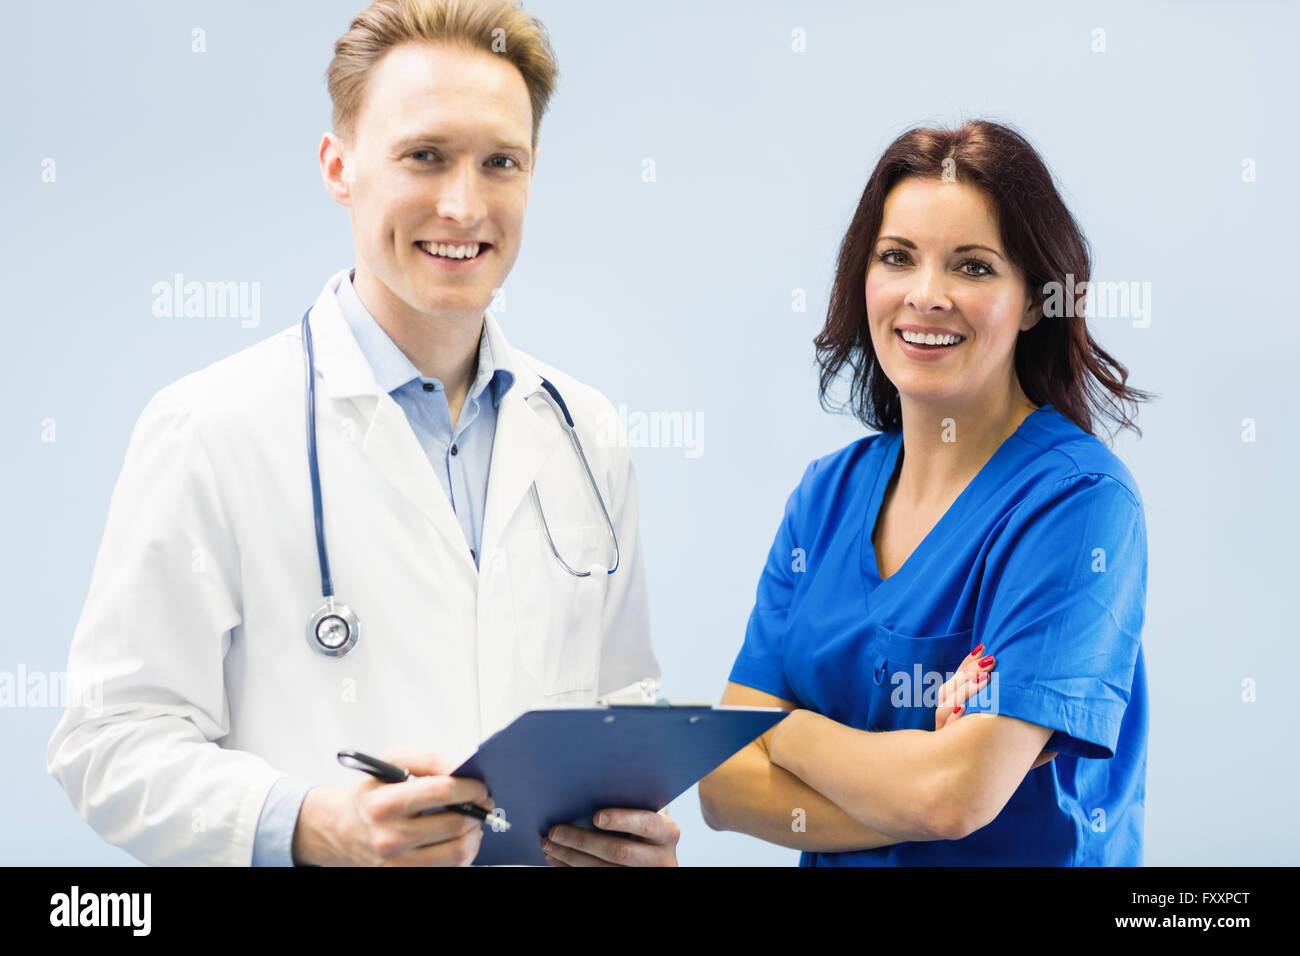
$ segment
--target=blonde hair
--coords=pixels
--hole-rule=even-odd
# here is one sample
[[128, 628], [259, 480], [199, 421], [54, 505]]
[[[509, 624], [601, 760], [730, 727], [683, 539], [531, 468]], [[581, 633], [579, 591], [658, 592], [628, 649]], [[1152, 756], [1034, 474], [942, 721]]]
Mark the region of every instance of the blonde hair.
[[377, 0], [354, 18], [347, 32], [336, 41], [326, 78], [331, 101], [333, 130], [348, 143], [353, 142], [371, 68], [398, 44], [413, 41], [446, 43], [503, 56], [520, 71], [527, 87], [532, 110], [532, 146], [536, 148], [541, 120], [555, 86], [558, 70], [545, 26], [535, 17], [524, 12], [514, 0]]

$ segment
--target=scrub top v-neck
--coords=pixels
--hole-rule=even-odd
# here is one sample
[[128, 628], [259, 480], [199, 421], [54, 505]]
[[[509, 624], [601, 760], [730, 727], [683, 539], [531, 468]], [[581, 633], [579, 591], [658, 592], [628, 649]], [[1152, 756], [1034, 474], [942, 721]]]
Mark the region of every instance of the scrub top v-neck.
[[790, 498], [759, 582], [756, 602], [730, 680], [769, 693], [861, 730], [933, 729], [936, 690], [979, 642], [998, 660], [986, 692], [967, 701], [968, 712], [1009, 715], [1054, 730], [1047, 746], [1060, 756], [1028, 774], [994, 822], [961, 840], [912, 842], [848, 853], [804, 853], [801, 865], [1141, 865], [1147, 722], [1145, 666], [1140, 643], [1147, 577], [1146, 527], [1140, 494], [1132, 475], [1114, 454], [1048, 404], [1031, 413], [1003, 443], [893, 575], [881, 580], [872, 538], [888, 484], [900, 463], [902, 429], [871, 435], [811, 464]]

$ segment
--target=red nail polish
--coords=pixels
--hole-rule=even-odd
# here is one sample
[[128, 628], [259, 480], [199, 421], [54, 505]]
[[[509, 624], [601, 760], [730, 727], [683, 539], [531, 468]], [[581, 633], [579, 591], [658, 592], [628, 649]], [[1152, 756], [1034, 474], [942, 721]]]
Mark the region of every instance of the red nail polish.
[[981, 643], [972, 650], [970, 656], [974, 657], [978, 656], [983, 649], [985, 644]]
[[960, 714], [963, 709], [963, 705], [957, 705], [953, 710], [953, 715], [956, 716]]
[[974, 682], [977, 687], [982, 685], [988, 678], [988, 673], [979, 673], [975, 679]]
[[981, 667], [987, 667], [991, 665], [994, 660], [993, 656], [989, 655], [980, 660], [979, 665]]

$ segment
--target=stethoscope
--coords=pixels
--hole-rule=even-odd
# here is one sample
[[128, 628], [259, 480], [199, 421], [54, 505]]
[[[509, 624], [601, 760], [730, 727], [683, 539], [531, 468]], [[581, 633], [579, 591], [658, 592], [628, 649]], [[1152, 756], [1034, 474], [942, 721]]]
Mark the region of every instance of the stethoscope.
[[[349, 606], [336, 601], [326, 548], [316, 440], [316, 422], [314, 402], [314, 356], [309, 320], [310, 308], [301, 322], [306, 366], [306, 405], [308, 453], [317, 551], [324, 602], [310, 618], [307, 631], [308, 640], [313, 649], [328, 657], [339, 658], [350, 652], [360, 637], [360, 621]], [[541, 388], [526, 396], [526, 400], [543, 393], [550, 396], [565, 420], [573, 447], [582, 465], [603, 517], [614, 549], [614, 565], [605, 572], [612, 575], [618, 568], [620, 559], [617, 538], [607, 509], [584, 452], [567, 405], [554, 385], [545, 378], [540, 377]], [[551, 535], [535, 482], [530, 486], [530, 496], [536, 508], [552, 554], [566, 572], [580, 578], [591, 576], [592, 570], [578, 571], [563, 559]]]

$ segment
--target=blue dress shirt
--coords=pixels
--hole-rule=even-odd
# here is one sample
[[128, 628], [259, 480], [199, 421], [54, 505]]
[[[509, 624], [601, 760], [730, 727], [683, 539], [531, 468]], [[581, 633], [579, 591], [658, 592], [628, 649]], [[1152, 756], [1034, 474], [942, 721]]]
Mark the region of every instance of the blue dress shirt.
[[[461, 525], [472, 559], [478, 564], [491, 456], [500, 399], [513, 384], [515, 376], [509, 367], [506, 344], [485, 323], [479, 346], [477, 372], [453, 427], [444, 384], [436, 379], [424, 377], [375, 320], [358, 297], [350, 277], [337, 290], [337, 300], [343, 316], [374, 373], [377, 384], [395, 400], [404, 411]], [[273, 785], [263, 805], [255, 835], [252, 859], [253, 866], [292, 865], [292, 840], [300, 808], [310, 786], [285, 775]]]

